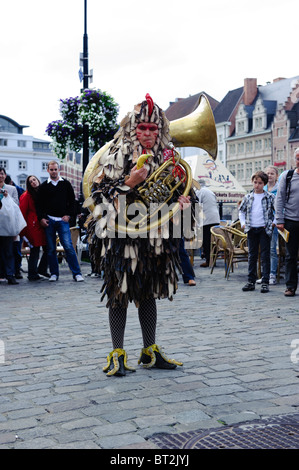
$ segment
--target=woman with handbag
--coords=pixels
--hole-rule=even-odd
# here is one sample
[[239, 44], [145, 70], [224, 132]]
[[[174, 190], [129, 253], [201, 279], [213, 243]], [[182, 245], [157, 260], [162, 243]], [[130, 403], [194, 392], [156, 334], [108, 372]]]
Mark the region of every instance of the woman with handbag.
[[[31, 175], [26, 178], [26, 191], [20, 196], [20, 208], [27, 223], [27, 225], [21, 233], [21, 235], [27, 239], [30, 245], [30, 254], [28, 262], [28, 281], [36, 281], [42, 279], [41, 275], [47, 277], [51, 277], [47, 272], [48, 261], [47, 261], [46, 238], [44, 229], [40, 225], [36, 212], [35, 203], [37, 192], [40, 182], [36, 176]], [[43, 249], [43, 253], [40, 261], [38, 265], [40, 250], [41, 246]]]

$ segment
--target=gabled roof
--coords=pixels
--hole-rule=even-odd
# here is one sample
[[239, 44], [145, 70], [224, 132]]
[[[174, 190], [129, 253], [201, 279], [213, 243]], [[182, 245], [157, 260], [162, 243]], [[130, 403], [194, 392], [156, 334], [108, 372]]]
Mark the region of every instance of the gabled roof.
[[263, 100], [273, 100], [277, 101], [277, 104], [284, 104], [286, 101], [293, 87], [299, 79], [299, 75], [291, 78], [285, 78], [263, 86], [258, 86], [259, 94], [262, 96]]
[[233, 90], [229, 91], [220, 103], [219, 103], [214, 112], [215, 123], [218, 123], [230, 121], [230, 118], [243, 93], [243, 87]]
[[166, 117], [170, 121], [176, 120], [188, 115], [193, 112], [197, 108], [200, 95], [204, 94], [207, 98], [210, 104], [212, 110], [214, 110], [219, 103], [219, 102], [206, 93], [202, 92], [195, 95], [190, 96], [187, 98], [179, 98], [176, 102], [172, 102], [165, 112]]
[[299, 139], [299, 125], [290, 136], [289, 139], [289, 141], [294, 140], [298, 141]]

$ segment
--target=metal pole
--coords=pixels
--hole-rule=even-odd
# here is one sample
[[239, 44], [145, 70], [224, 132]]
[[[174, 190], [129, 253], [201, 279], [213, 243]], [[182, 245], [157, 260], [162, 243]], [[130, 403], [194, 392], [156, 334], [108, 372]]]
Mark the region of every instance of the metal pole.
[[[89, 86], [89, 82], [88, 61], [88, 47], [87, 24], [87, 0], [84, 0], [84, 24], [83, 47], [83, 88], [88, 90]], [[83, 128], [83, 175], [89, 161], [89, 132], [88, 125], [84, 125]]]

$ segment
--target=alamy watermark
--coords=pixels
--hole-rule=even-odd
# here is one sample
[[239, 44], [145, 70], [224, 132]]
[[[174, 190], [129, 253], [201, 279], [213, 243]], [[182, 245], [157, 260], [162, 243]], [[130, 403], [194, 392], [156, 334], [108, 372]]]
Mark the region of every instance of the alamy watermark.
[[[97, 221], [95, 231], [98, 238], [127, 238], [125, 237], [134, 238], [138, 237], [143, 238], [168, 238], [170, 233], [173, 238], [179, 238], [183, 237], [190, 239], [197, 235], [198, 229], [202, 228], [203, 224], [203, 215], [202, 204], [198, 203], [194, 204], [192, 215], [190, 204], [183, 204], [183, 210], [178, 210], [178, 203], [153, 203], [145, 204], [142, 200], [128, 204], [125, 195], [119, 195], [117, 199], [116, 207], [103, 197], [103, 201], [94, 208], [93, 215]], [[193, 227], [193, 217], [197, 221]], [[169, 224], [172, 223], [171, 230]]]
[[291, 343], [291, 348], [293, 348], [293, 350], [291, 354], [291, 362], [295, 364], [299, 363], [299, 339], [293, 339]]
[[4, 341], [0, 340], [0, 364], [4, 364], [5, 362], [5, 346]]

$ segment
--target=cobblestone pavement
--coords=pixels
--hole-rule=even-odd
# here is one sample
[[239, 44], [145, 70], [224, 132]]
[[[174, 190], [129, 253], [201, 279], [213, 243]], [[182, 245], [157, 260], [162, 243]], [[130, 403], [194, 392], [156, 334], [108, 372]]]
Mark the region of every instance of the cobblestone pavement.
[[[238, 265], [228, 281], [224, 279], [224, 270], [220, 261], [211, 276], [209, 269], [199, 267], [201, 260], [195, 257], [197, 286], [192, 288], [183, 284], [180, 277], [179, 290], [173, 302], [162, 300], [158, 302], [158, 318], [157, 343], [162, 346], [168, 356], [184, 362], [183, 366], [173, 371], [141, 369], [137, 364], [142, 344], [140, 329], [135, 308], [130, 305], [126, 334], [125, 348], [128, 354], [128, 364], [137, 368], [136, 373], [128, 373], [126, 377], [106, 377], [102, 370], [111, 347], [105, 304], [100, 302], [101, 280], [86, 277], [84, 283], [75, 283], [66, 265], [62, 265], [58, 283], [50, 283], [46, 280], [31, 284], [25, 276], [18, 286], [0, 285], [1, 304], [0, 345], [0, 449], [56, 449], [61, 448], [94, 449], [157, 449], [152, 437], [158, 433], [175, 434], [197, 430], [203, 431], [274, 416], [299, 413], [299, 366], [298, 295], [292, 298], [285, 298], [283, 280], [266, 294], [262, 294], [259, 287], [253, 292], [242, 292], [241, 288], [246, 281], [246, 262]], [[89, 273], [89, 265], [82, 263], [83, 274]]]

